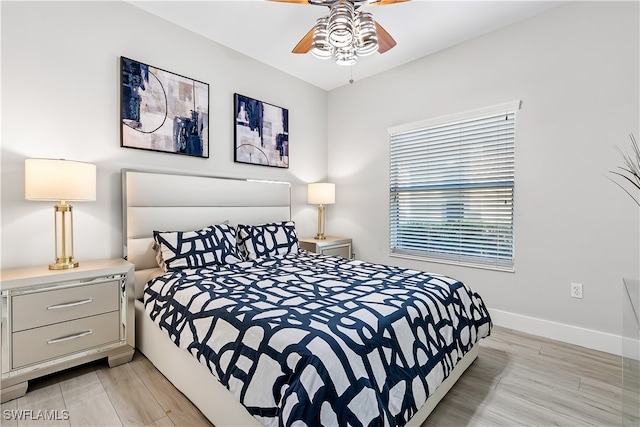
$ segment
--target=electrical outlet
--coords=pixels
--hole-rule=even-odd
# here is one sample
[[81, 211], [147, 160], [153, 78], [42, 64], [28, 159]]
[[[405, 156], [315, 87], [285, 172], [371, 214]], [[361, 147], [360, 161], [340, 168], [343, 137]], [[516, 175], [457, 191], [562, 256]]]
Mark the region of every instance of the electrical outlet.
[[571, 283], [571, 297], [573, 298], [577, 298], [582, 299], [583, 297], [583, 285], [579, 283]]

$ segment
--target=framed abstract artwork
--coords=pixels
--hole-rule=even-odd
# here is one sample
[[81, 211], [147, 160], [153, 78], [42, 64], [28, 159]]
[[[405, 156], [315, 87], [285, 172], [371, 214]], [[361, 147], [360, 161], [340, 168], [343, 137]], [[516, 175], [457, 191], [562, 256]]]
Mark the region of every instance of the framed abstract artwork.
[[285, 168], [289, 168], [288, 110], [235, 93], [234, 98], [234, 106], [235, 110], [234, 119], [235, 125], [234, 129], [235, 141], [234, 162]]
[[157, 151], [205, 158], [209, 158], [209, 85], [205, 83], [127, 58], [121, 56], [121, 147]]

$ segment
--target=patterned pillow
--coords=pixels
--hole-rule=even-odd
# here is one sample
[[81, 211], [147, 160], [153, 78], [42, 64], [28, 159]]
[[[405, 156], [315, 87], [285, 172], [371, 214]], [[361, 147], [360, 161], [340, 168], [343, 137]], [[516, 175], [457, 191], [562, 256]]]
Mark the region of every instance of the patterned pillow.
[[238, 225], [238, 249], [241, 256], [247, 260], [253, 260], [262, 257], [267, 257], [292, 253], [298, 253], [298, 240], [295, 229], [295, 223], [292, 221], [273, 223], [258, 225]]
[[201, 230], [181, 232], [165, 232], [153, 231], [154, 239], [159, 247], [159, 253], [162, 259], [158, 259], [160, 267], [167, 271], [173, 269], [206, 267], [210, 265], [223, 264], [230, 264], [242, 261], [236, 249], [236, 231], [234, 227], [226, 224], [210, 226]]

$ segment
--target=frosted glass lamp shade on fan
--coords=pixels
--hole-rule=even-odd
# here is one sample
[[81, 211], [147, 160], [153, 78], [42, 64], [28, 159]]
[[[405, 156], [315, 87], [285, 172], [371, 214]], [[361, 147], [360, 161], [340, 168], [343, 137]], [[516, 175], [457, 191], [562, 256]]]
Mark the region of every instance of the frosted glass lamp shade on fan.
[[73, 224], [72, 205], [68, 204], [69, 201], [96, 201], [96, 166], [92, 164], [62, 159], [25, 159], [25, 199], [37, 201], [53, 201], [58, 202], [54, 207], [56, 262], [48, 267], [54, 270], [75, 268], [80, 264], [73, 259]]
[[324, 233], [325, 215], [325, 205], [335, 203], [335, 184], [331, 183], [313, 183], [308, 185], [308, 203], [318, 205], [318, 231], [315, 237], [316, 239], [321, 240], [327, 239]]

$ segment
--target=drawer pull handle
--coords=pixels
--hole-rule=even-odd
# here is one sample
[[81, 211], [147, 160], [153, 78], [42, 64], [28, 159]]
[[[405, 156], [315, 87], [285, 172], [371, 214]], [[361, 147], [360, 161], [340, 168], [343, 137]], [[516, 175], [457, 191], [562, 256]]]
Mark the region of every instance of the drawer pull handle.
[[48, 305], [47, 310], [52, 310], [66, 308], [70, 307], [77, 306], [93, 302], [93, 298], [87, 298], [89, 299], [68, 303], [49, 306]]
[[47, 344], [53, 344], [57, 343], [71, 340], [83, 337], [89, 335], [93, 333], [93, 330], [88, 330], [83, 332], [59, 338], [53, 339], [48, 341]]

